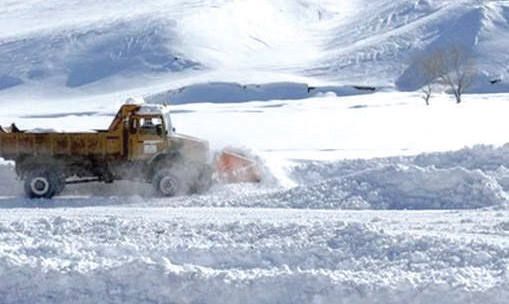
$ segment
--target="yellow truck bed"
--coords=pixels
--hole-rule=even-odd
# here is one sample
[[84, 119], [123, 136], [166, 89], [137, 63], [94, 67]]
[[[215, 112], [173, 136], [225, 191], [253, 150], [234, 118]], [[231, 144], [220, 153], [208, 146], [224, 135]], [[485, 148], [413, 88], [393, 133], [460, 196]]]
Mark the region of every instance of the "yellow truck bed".
[[116, 132], [115, 133], [103, 131], [95, 133], [42, 133], [12, 132], [0, 131], [0, 157], [7, 159], [14, 159], [21, 155], [56, 155], [79, 156], [92, 155], [99, 156], [120, 157], [124, 154], [122, 142], [122, 136]]

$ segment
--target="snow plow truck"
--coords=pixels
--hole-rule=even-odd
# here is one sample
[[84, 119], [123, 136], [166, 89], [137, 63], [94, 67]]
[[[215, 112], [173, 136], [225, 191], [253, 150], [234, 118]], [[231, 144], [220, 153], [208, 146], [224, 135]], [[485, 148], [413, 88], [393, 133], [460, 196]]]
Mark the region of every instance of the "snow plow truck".
[[0, 128], [0, 157], [14, 161], [16, 174], [23, 181], [26, 195], [31, 198], [50, 198], [62, 192], [67, 185], [90, 182], [112, 183], [117, 180], [130, 180], [151, 183], [157, 192], [163, 196], [184, 195], [206, 191], [214, 179], [224, 182], [258, 182], [261, 177], [255, 161], [233, 151], [223, 151], [215, 157], [211, 157], [208, 142], [201, 139], [176, 133], [171, 121], [168, 106], [148, 104], [130, 99], [120, 109], [107, 130], [98, 130], [88, 133], [33, 132], [19, 129], [13, 124], [8, 128]]

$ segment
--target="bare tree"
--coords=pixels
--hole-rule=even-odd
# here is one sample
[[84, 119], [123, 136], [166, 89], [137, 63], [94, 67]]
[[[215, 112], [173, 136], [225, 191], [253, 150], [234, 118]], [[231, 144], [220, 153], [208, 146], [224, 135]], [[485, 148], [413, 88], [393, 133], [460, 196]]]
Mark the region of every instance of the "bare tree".
[[430, 100], [437, 84], [436, 82], [439, 76], [440, 72], [440, 66], [439, 62], [435, 58], [434, 52], [421, 57], [417, 59], [417, 66], [419, 75], [423, 80], [425, 84], [421, 89], [422, 97], [428, 106], [430, 105]]
[[[439, 49], [420, 59], [419, 66], [419, 73], [424, 79], [426, 85], [423, 89], [426, 98], [428, 93], [434, 84], [445, 86], [455, 97], [457, 103], [461, 103], [463, 92], [474, 84], [477, 74], [477, 66], [470, 52], [462, 47], [453, 46], [447, 48]], [[428, 96], [431, 97], [431, 91]]]
[[430, 100], [433, 92], [433, 84], [431, 83], [429, 83], [427, 84], [421, 88], [421, 91], [423, 94], [422, 98], [424, 99], [427, 106], [431, 105], [430, 104]]

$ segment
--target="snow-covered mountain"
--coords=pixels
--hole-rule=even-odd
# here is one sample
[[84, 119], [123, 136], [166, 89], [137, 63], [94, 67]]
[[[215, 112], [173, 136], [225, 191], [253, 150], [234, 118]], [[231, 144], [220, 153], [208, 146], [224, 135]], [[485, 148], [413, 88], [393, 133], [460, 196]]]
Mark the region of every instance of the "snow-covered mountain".
[[[402, 90], [416, 90], [423, 84], [415, 72], [415, 61], [420, 56], [438, 47], [457, 44], [473, 52], [478, 63], [479, 77], [474, 92], [504, 92], [509, 90], [509, 85], [505, 79], [509, 72], [507, 47], [509, 43], [509, 1], [449, 0], [384, 0], [368, 1], [302, 0], [298, 1], [280, 0], [271, 1], [183, 0], [141, 2], [130, 0], [104, 2], [95, 0], [75, 1], [50, 0], [46, 1], [3, 1], [0, 5], [0, 95], [6, 97], [6, 89], [13, 93], [30, 88], [34, 94], [56, 95], [67, 92], [111, 92], [156, 85], [165, 89], [196, 82], [219, 81], [232, 81], [244, 83], [264, 83], [278, 81], [297, 81], [318, 84], [387, 86]], [[503, 80], [493, 86], [489, 80]]]

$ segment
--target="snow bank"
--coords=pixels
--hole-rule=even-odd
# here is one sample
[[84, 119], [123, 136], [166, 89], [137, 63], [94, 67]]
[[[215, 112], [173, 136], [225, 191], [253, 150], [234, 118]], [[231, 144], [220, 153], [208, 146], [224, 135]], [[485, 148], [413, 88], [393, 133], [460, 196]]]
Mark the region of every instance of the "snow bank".
[[509, 201], [509, 171], [506, 167], [508, 144], [502, 147], [484, 146], [480, 145], [472, 148], [467, 148], [457, 151], [438, 153], [426, 153], [416, 156], [347, 160], [331, 162], [305, 162], [291, 170], [289, 177], [299, 185], [295, 188], [287, 189], [253, 185], [219, 187], [213, 188], [209, 195], [182, 201], [173, 201], [167, 205], [201, 206], [291, 208], [324, 209], [472, 209], [490, 207], [507, 208]]
[[309, 204], [315, 207], [334, 208], [363, 209], [369, 208], [380, 209], [452, 209], [475, 208], [494, 206], [506, 206], [509, 198], [504, 190], [508, 189], [509, 183], [507, 167], [509, 163], [508, 145], [498, 147], [478, 145], [472, 148], [440, 153], [424, 153], [417, 156], [367, 159], [363, 160], [348, 160], [333, 162], [314, 162], [297, 166], [291, 175], [300, 186], [276, 197], [291, 197], [285, 201], [288, 206], [306, 208]]
[[367, 170], [342, 177], [325, 181], [309, 186], [302, 186], [275, 195], [276, 199], [283, 200], [288, 207], [299, 208], [332, 208], [355, 209], [466, 209], [493, 206], [500, 206], [506, 204], [508, 197], [495, 178], [484, 174], [480, 171], [471, 171], [463, 168], [441, 169], [430, 167], [423, 168], [411, 165], [389, 165], [380, 168]]
[[479, 170], [488, 175], [493, 176], [500, 182], [501, 182], [509, 165], [509, 143], [498, 147], [491, 145], [476, 145], [472, 147], [454, 151], [428, 153], [424, 153], [414, 156], [405, 156], [381, 158], [344, 160], [335, 162], [308, 162], [295, 167], [290, 176], [297, 182], [301, 184], [311, 183], [318, 179], [336, 178], [366, 170], [373, 169], [392, 164], [413, 165], [424, 168], [432, 166], [439, 169], [451, 169], [457, 167], [469, 170]]
[[496, 147], [488, 145], [479, 145], [469, 148], [465, 148], [458, 151], [450, 151], [439, 153], [427, 153], [421, 154], [415, 157], [412, 162], [420, 166], [428, 166], [432, 165], [438, 168], [449, 168], [457, 166], [469, 169], [479, 169], [483, 171], [495, 171], [502, 167], [509, 168], [509, 144], [506, 144], [500, 147]]

